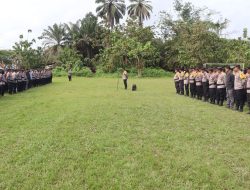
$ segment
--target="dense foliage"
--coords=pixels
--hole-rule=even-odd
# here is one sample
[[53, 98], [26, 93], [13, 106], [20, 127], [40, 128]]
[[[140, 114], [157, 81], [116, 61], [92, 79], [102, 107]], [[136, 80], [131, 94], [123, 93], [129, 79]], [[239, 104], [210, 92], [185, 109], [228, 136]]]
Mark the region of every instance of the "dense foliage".
[[[243, 35], [237, 39], [228, 39], [223, 37], [223, 33], [227, 26], [229, 20], [214, 21], [214, 16], [208, 8], [197, 8], [190, 3], [184, 3], [180, 0], [176, 0], [174, 4], [175, 13], [161, 12], [157, 26], [142, 26], [145, 20], [150, 18], [153, 8], [150, 1], [142, 0], [130, 0], [130, 4], [127, 7], [124, 0], [96, 0], [97, 6], [97, 17], [93, 13], [89, 13], [83, 18], [74, 23], [62, 24], [55, 24], [45, 29], [40, 38], [43, 42], [44, 48], [33, 48], [35, 41], [30, 42], [21, 38], [20, 42], [16, 43], [11, 53], [0, 52], [0, 59], [9, 64], [11, 59], [16, 63], [25, 68], [31, 68], [38, 67], [42, 65], [52, 65], [66, 71], [71, 67], [75, 73], [83, 72], [88, 68], [92, 72], [111, 73], [115, 72], [124, 67], [130, 70], [135, 70], [139, 76], [143, 76], [143, 71], [147, 68], [159, 68], [170, 71], [177, 67], [201, 66], [205, 63], [244, 63], [250, 66], [250, 42], [247, 29], [243, 29]], [[128, 17], [124, 23], [120, 24], [121, 19], [124, 19], [127, 10]]]

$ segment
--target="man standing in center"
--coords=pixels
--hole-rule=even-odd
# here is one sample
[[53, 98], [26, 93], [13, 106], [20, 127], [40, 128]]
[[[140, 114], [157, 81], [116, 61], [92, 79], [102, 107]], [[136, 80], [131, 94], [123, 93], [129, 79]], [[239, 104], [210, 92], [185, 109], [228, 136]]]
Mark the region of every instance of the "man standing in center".
[[123, 72], [122, 77], [124, 84], [125, 90], [127, 90], [127, 86], [128, 74], [126, 70], [124, 68]]

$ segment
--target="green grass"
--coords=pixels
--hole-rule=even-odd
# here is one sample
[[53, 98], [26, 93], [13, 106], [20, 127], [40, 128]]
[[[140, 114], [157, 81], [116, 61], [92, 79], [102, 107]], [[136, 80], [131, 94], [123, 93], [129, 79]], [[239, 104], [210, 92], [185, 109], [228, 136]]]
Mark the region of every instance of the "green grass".
[[0, 189], [112, 189], [229, 189], [250, 189], [250, 117], [246, 114], [232, 111], [185, 97], [175, 95], [172, 79], [131, 79], [130, 84], [135, 82], [138, 86], [138, 92], [124, 91], [120, 82], [120, 90], [116, 90], [116, 79], [88, 78], [74, 78], [73, 83], [68, 83], [65, 78], [56, 78], [53, 84], [30, 90], [24, 93], [5, 97], [0, 99]]

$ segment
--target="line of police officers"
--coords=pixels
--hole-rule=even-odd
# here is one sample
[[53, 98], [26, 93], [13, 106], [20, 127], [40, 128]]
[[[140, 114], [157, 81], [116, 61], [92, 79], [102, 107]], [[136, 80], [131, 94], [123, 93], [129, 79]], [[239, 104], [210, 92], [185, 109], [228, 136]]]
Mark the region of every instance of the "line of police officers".
[[0, 96], [4, 96], [4, 93], [7, 92], [12, 95], [18, 92], [21, 92], [30, 88], [51, 83], [52, 83], [52, 74], [51, 70], [26, 70], [28, 71], [22, 70], [11, 70], [3, 71], [5, 70], [0, 70]]
[[234, 109], [238, 111], [243, 112], [243, 108], [246, 101], [248, 105], [250, 115], [250, 67], [242, 73], [240, 66], [238, 65], [232, 69], [228, 66], [224, 68], [220, 68], [200, 69], [199, 68], [193, 69], [176, 69], [174, 79], [176, 91], [177, 94], [189, 96], [193, 98], [197, 98], [198, 100], [202, 100], [206, 102], [210, 101], [211, 104], [216, 104], [220, 106], [223, 106], [224, 101], [227, 101], [227, 107], [230, 109]]

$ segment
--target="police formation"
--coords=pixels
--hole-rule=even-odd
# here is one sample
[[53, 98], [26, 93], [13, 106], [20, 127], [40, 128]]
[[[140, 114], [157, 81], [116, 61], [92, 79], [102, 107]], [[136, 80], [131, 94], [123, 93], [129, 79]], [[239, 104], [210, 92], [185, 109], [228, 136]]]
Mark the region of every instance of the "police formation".
[[224, 68], [196, 69], [177, 69], [175, 72], [174, 81], [175, 83], [176, 93], [182, 95], [189, 96], [192, 98], [196, 98], [205, 102], [209, 102], [212, 104], [216, 104], [223, 107], [224, 102], [227, 101], [227, 108], [242, 112], [246, 101], [248, 106], [249, 110], [248, 114], [250, 114], [250, 68], [249, 68], [243, 72], [238, 64], [233, 69], [228, 66]]
[[22, 92], [33, 87], [36, 87], [47, 84], [52, 83], [52, 72], [49, 70], [26, 70], [28, 71], [22, 70], [0, 70], [0, 96], [4, 96], [5, 92], [8, 92], [10, 95]]

